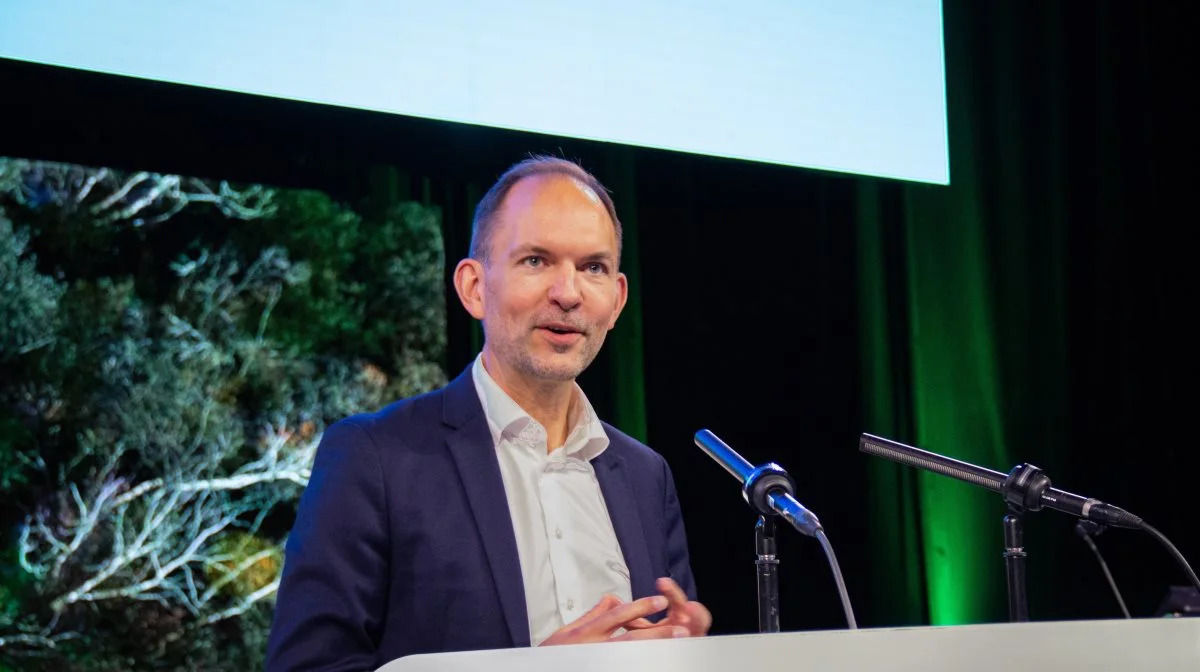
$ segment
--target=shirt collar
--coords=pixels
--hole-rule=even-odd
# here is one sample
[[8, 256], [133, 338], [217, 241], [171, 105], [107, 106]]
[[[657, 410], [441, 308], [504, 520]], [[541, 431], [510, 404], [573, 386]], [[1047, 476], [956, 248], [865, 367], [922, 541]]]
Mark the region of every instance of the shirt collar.
[[[494, 444], [499, 446], [502, 440], [516, 436], [528, 425], [537, 422], [500, 387], [485, 369], [481, 352], [476, 358], [472, 367], [473, 381], [489, 426]], [[592, 406], [581, 388], [575, 382], [574, 387], [577, 403], [572, 424], [572, 428], [564, 445], [564, 453], [585, 461], [590, 461], [603, 452], [609, 444], [609, 438]]]

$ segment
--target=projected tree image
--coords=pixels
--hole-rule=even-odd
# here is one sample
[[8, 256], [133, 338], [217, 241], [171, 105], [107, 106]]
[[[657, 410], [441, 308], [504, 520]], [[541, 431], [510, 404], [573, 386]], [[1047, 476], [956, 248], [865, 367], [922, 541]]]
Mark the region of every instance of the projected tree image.
[[337, 203], [325, 194], [186, 177], [0, 158], [0, 502], [0, 669], [260, 669], [287, 532], [324, 427], [335, 420], [444, 384], [443, 254], [438, 214], [417, 204], [370, 198], [355, 204]]

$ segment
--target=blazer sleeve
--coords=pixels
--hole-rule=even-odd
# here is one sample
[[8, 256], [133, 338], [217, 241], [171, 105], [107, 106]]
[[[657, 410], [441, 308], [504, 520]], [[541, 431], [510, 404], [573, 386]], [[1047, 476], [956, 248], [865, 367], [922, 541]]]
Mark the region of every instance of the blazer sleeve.
[[335, 672], [377, 669], [376, 657], [386, 613], [389, 570], [388, 513], [380, 453], [366, 430], [348, 419], [330, 426], [319, 444], [309, 482], [299, 502], [296, 521], [287, 541], [285, 558], [267, 650], [265, 671], [317, 670]]
[[666, 544], [670, 577], [681, 587], [691, 600], [698, 600], [696, 584], [692, 573], [684, 523], [671, 469], [665, 460], [660, 457], [662, 465], [662, 476], [664, 484], [664, 517], [666, 533]]

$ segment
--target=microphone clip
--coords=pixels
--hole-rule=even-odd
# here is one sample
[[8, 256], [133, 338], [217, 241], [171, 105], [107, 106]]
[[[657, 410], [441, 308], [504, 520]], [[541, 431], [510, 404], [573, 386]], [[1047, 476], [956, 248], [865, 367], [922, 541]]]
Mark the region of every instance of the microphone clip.
[[1016, 515], [1038, 511], [1043, 508], [1043, 496], [1051, 485], [1051, 479], [1039, 468], [1029, 464], [1022, 464], [1013, 468], [1001, 485], [1001, 490], [1009, 510]]
[[780, 493], [795, 496], [795, 483], [788, 473], [778, 464], [771, 462], [755, 467], [746, 478], [742, 491], [743, 497], [755, 512], [764, 517], [770, 517], [778, 514], [772, 506], [769, 497], [773, 493]]

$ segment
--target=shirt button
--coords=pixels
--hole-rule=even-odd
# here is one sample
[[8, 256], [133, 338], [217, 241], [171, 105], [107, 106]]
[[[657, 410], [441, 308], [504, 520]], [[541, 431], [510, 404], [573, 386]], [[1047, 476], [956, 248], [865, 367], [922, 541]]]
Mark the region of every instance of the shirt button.
[[574, 602], [573, 599], [568, 599], [567, 604], [567, 606], [566, 604], [568, 610], [573, 610], [574, 606]]
[[563, 535], [561, 528], [556, 528], [555, 533], [556, 538], [561, 539], [562, 539]]

